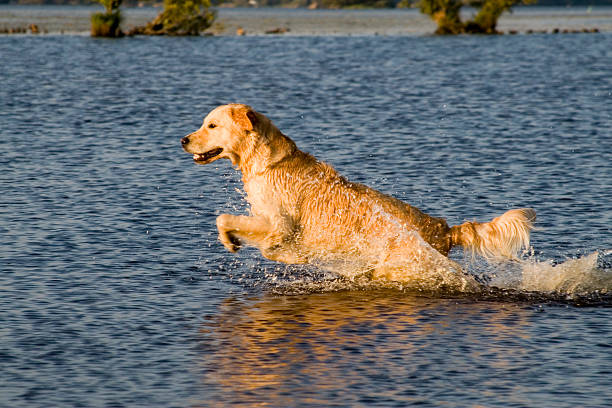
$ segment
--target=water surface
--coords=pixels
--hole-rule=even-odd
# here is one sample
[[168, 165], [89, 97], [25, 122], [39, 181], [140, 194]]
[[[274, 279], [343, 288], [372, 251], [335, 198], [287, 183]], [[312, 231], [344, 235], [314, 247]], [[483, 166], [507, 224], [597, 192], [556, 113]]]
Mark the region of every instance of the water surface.
[[[612, 203], [612, 36], [606, 34], [436, 38], [427, 37], [141, 38], [112, 41], [78, 37], [0, 37], [3, 68], [0, 77], [0, 322], [0, 407], [86, 406], [115, 407], [185, 407], [246, 405], [295, 406], [605, 407], [611, 405], [612, 322], [609, 305]], [[199, 127], [204, 114], [220, 103], [245, 102], [268, 116], [303, 149], [328, 162], [353, 181], [364, 182], [456, 224], [468, 220], [488, 220], [511, 208], [529, 206], [538, 210], [538, 228], [532, 239], [534, 261], [553, 265], [597, 253], [584, 270], [577, 291], [524, 291], [521, 269], [473, 262], [457, 250], [451, 255], [484, 280], [504, 289], [475, 297], [360, 286], [312, 268], [288, 267], [265, 260], [252, 248], [230, 255], [216, 239], [215, 215], [246, 212], [239, 176], [227, 162], [197, 167], [180, 148], [179, 138]], [[540, 289], [554, 277], [546, 271], [535, 278]]]

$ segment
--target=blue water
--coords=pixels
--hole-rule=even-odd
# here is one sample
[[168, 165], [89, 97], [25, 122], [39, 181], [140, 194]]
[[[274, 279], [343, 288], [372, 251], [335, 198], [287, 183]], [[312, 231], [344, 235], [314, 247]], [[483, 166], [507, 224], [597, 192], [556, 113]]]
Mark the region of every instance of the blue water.
[[[0, 407], [122, 407], [287, 406], [604, 407], [612, 404], [612, 303], [609, 296], [612, 226], [612, 35], [600, 34], [436, 38], [432, 37], [297, 37], [137, 38], [112, 41], [78, 37], [0, 37]], [[179, 138], [199, 127], [206, 112], [227, 101], [247, 103], [268, 116], [303, 149], [328, 162], [352, 180], [366, 183], [455, 224], [468, 220], [488, 220], [510, 208], [529, 206], [538, 212], [537, 230], [532, 234], [533, 262], [556, 264], [598, 252], [598, 280], [586, 282], [580, 293], [521, 290], [520, 275], [500, 278], [502, 267], [468, 267], [503, 289], [477, 297], [361, 287], [321, 271], [272, 263], [250, 248], [230, 255], [216, 239], [215, 216], [224, 212], [238, 214], [247, 211], [238, 174], [225, 161], [199, 167], [180, 148]], [[475, 263], [456, 251], [451, 256], [468, 264]]]

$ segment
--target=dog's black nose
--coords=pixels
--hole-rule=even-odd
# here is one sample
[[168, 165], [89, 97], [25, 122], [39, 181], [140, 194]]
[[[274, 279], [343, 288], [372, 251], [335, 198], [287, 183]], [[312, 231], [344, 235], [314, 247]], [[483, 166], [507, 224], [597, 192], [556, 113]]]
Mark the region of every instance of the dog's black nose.
[[181, 139], [181, 144], [184, 146], [190, 142], [189, 137], [186, 136]]

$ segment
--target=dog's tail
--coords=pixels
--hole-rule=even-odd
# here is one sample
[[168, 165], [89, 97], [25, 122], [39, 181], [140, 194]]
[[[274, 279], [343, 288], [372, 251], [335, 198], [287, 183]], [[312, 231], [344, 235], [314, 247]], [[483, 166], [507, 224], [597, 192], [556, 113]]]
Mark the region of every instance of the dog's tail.
[[467, 249], [479, 254], [487, 258], [515, 258], [520, 250], [529, 246], [529, 236], [536, 218], [535, 210], [528, 208], [510, 210], [488, 223], [468, 222], [461, 225], [451, 227], [450, 232], [452, 245], [460, 245]]

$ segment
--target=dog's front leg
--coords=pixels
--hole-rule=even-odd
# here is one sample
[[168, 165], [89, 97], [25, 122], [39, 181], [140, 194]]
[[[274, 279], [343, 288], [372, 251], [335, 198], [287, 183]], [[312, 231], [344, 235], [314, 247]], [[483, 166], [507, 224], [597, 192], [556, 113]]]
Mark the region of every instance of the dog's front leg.
[[269, 247], [278, 243], [268, 241], [275, 241], [275, 237], [279, 235], [268, 221], [262, 217], [246, 216], [238, 216], [227, 214], [221, 214], [217, 219], [217, 226], [219, 233], [219, 239], [230, 252], [235, 252], [239, 250], [245, 241], [259, 247], [260, 249]]
[[239, 251], [244, 241], [258, 247], [264, 256], [269, 259], [282, 262], [294, 264], [307, 262], [307, 259], [298, 253], [295, 243], [292, 239], [292, 235], [286, 231], [281, 227], [275, 227], [263, 217], [251, 216], [236, 216], [228, 214], [223, 214], [217, 217], [217, 226], [219, 233], [219, 238], [224, 245], [229, 251], [234, 252]]

